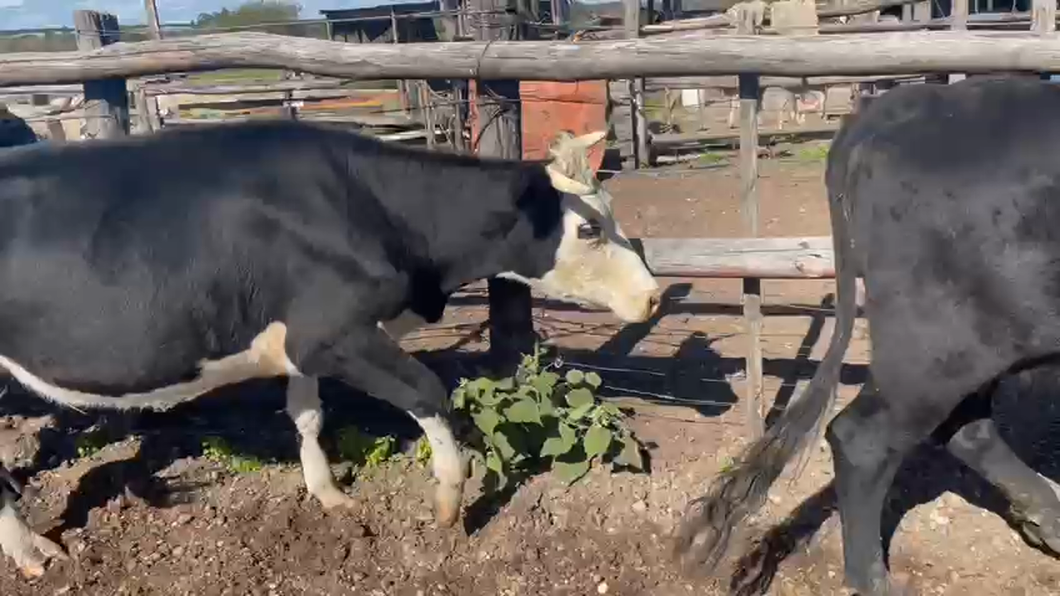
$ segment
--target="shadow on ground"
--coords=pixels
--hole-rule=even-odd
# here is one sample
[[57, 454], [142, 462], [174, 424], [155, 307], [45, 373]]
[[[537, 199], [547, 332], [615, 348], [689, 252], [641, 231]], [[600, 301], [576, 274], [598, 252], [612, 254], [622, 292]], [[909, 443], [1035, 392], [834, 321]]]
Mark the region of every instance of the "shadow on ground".
[[[1008, 378], [994, 399], [994, 418], [1005, 440], [1024, 461], [1039, 473], [1054, 481], [1060, 480], [1060, 432], [1060, 403], [1055, 398], [1060, 380], [1060, 366], [1050, 366], [1023, 372], [1019, 377]], [[962, 464], [941, 446], [924, 444], [908, 457], [899, 471], [886, 500], [881, 531], [887, 553], [897, 529], [905, 515], [917, 506], [932, 502], [946, 492], [952, 492], [973, 505], [998, 515], [1015, 531], [1018, 526], [1010, 514], [1008, 501], [1001, 492]], [[806, 547], [828, 519], [838, 512], [833, 484], [829, 483], [791, 512], [782, 523], [769, 529], [738, 562], [730, 583], [731, 592], [740, 596], [757, 596], [767, 593], [782, 562], [792, 554]], [[1037, 547], [1024, 539], [1025, 544], [1033, 548]]]
[[[54, 416], [57, 423], [40, 431], [40, 450], [32, 465], [15, 473], [21, 479], [77, 458], [77, 434], [97, 424], [111, 443], [133, 436], [141, 437], [139, 452], [131, 459], [100, 465], [83, 476], [57, 526], [49, 534], [55, 537], [68, 528], [84, 527], [90, 510], [127, 491], [161, 508], [180, 502], [197, 487], [163, 482], [155, 474], [181, 457], [201, 457], [206, 437], [220, 437], [238, 452], [268, 461], [298, 463], [297, 435], [284, 410], [284, 382], [260, 381], [224, 389], [166, 413], [82, 413], [58, 408], [12, 387], [0, 404], [0, 415]], [[563, 361], [573, 365], [591, 365], [607, 368], [605, 397], [635, 395], [664, 403], [675, 403], [668, 396], [683, 396], [704, 415], [720, 416], [739, 401], [727, 383], [718, 380], [743, 371], [743, 358], [724, 357], [710, 346], [717, 339], [692, 333], [670, 358], [633, 355], [633, 348], [650, 333], [657, 320], [623, 328], [597, 350], [562, 350]], [[925, 446], [907, 460], [891, 492], [883, 529], [888, 541], [906, 512], [949, 491], [1005, 518], [1008, 506], [997, 490], [963, 467], [942, 449]], [[1060, 465], [1055, 442], [1060, 406], [1050, 399], [1060, 367], [1023, 373], [1020, 395], [1000, 395], [994, 413], [1008, 441], [1027, 462], [1049, 478], [1060, 478]], [[835, 510], [834, 493], [829, 485], [798, 507], [783, 524], [769, 530], [743, 558], [731, 583], [736, 593], [747, 596], [768, 591], [781, 561], [806, 544]], [[422, 434], [417, 425], [400, 410], [334, 382], [321, 381], [325, 412], [324, 447], [334, 459], [336, 430], [351, 426], [373, 435], [394, 435], [404, 449]], [[795, 359], [766, 359], [765, 374], [782, 378], [786, 384], [770, 417], [771, 422], [792, 396], [794, 382], [812, 377], [817, 365], [807, 357], [822, 330], [825, 314], [817, 314]], [[452, 387], [463, 376], [473, 376], [483, 356], [451, 349], [416, 354]], [[471, 534], [487, 524], [517, 491], [519, 486], [473, 504], [465, 517], [465, 529]], [[865, 381], [866, 366], [844, 364], [841, 383], [858, 384]], [[673, 307], [687, 311], [708, 312], [726, 311], [726, 306], [677, 303]], [[682, 287], [672, 287], [673, 298], [681, 298]]]

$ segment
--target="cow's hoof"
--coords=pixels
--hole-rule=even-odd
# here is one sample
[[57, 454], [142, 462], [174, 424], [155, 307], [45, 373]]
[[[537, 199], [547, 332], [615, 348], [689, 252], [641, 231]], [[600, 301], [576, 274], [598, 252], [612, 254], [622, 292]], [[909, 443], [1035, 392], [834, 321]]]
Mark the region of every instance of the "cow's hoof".
[[912, 577], [904, 572], [889, 573], [882, 560], [878, 560], [860, 572], [856, 570], [846, 569], [845, 585], [852, 590], [856, 596], [916, 596], [917, 592], [912, 584]]
[[19, 568], [20, 572], [25, 579], [36, 579], [42, 577], [45, 572], [44, 564], [40, 562], [34, 562], [36, 563], [25, 564]]
[[442, 528], [450, 528], [459, 520], [463, 494], [462, 485], [456, 486], [448, 486], [444, 484], [439, 484], [436, 491], [435, 502], [435, 516], [437, 525]]
[[51, 540], [29, 530], [28, 527], [22, 526], [16, 532], [5, 535], [2, 542], [3, 552], [12, 559], [26, 579], [35, 579], [44, 575], [48, 561], [52, 559], [65, 560], [69, 558], [60, 546]]
[[353, 508], [356, 503], [355, 499], [349, 496], [336, 487], [330, 487], [330, 489], [319, 491], [313, 495], [317, 498], [323, 508], [328, 510], [340, 508]]

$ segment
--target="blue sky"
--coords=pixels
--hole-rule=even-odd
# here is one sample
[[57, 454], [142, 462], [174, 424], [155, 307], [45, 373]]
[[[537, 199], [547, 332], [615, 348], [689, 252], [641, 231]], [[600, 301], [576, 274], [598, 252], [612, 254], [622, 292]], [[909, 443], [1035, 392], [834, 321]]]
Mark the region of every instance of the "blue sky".
[[[72, 25], [72, 13], [78, 9], [89, 9], [115, 13], [123, 24], [144, 23], [144, 0], [0, 0], [0, 30], [11, 29], [68, 26]], [[156, 0], [162, 22], [187, 22], [204, 12], [212, 12], [224, 7], [236, 7], [242, 0]], [[340, 8], [369, 6], [392, 3], [399, 0], [298, 0], [303, 7], [301, 14], [303, 18], [317, 18], [321, 8]]]

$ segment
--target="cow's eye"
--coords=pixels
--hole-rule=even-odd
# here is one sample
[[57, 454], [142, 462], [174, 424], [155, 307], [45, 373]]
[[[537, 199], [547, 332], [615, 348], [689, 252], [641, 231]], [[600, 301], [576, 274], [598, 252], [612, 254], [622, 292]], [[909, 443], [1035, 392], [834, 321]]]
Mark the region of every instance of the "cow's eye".
[[578, 239], [599, 240], [602, 235], [602, 228], [599, 222], [594, 220], [590, 220], [579, 225], [578, 230]]

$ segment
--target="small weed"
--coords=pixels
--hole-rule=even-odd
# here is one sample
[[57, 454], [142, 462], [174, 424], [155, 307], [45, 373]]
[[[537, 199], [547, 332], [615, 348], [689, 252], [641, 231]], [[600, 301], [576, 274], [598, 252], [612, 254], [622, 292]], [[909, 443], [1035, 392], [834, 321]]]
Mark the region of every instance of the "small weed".
[[339, 454], [343, 459], [352, 463], [357, 467], [372, 468], [380, 466], [393, 456], [396, 442], [395, 438], [391, 436], [375, 437], [361, 433], [356, 427], [349, 426], [341, 429], [338, 434], [337, 446]]
[[801, 161], [808, 162], [826, 161], [830, 148], [830, 144], [826, 143], [821, 143], [805, 147], [800, 147], [796, 153], [796, 158]]
[[79, 434], [75, 441], [76, 452], [79, 458], [87, 458], [92, 456], [106, 446], [107, 439], [104, 433], [98, 430], [84, 432]]
[[429, 442], [425, 435], [416, 442], [414, 456], [414, 461], [421, 466], [425, 467], [430, 464], [432, 454], [432, 450]]
[[734, 467], [736, 463], [735, 458], [731, 457], [725, 457], [718, 472], [723, 474], [730, 472]]
[[719, 165], [728, 162], [728, 157], [724, 154], [719, 152], [709, 151], [699, 155], [696, 159], [696, 164], [703, 166]]
[[209, 460], [224, 466], [233, 472], [241, 474], [251, 473], [260, 471], [264, 465], [262, 461], [254, 457], [240, 455], [220, 437], [207, 437], [202, 443], [203, 455]]
[[640, 443], [626, 426], [624, 413], [612, 404], [599, 402], [594, 393], [603, 383], [598, 373], [571, 369], [562, 377], [541, 363], [542, 350], [536, 349], [534, 355], [525, 355], [514, 376], [497, 381], [482, 377], [472, 380], [462, 379], [452, 396], [454, 409], [469, 416], [478, 431], [470, 442], [474, 464], [485, 468], [485, 482], [488, 489], [502, 490], [511, 479], [523, 477], [541, 464], [547, 464], [570, 485], [585, 475], [594, 462], [610, 461], [613, 469], [621, 465], [643, 470], [644, 464]]

